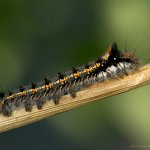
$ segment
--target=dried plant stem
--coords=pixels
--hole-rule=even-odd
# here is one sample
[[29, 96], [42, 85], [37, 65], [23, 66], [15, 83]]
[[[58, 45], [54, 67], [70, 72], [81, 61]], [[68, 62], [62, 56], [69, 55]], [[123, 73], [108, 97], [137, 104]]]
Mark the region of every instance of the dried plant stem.
[[60, 103], [59, 105], [55, 105], [52, 101], [48, 103], [47, 102], [42, 110], [38, 110], [34, 107], [32, 112], [26, 112], [22, 109], [15, 111], [12, 117], [5, 117], [1, 115], [0, 116], [0, 132], [3, 132], [12, 129], [31, 123], [42, 119], [71, 109], [76, 108], [84, 104], [101, 99], [107, 97], [114, 95], [131, 90], [139, 87], [146, 84], [150, 83], [150, 65], [145, 65], [147, 66], [140, 67], [138, 71], [133, 74], [132, 74], [121, 79], [106, 81], [102, 83], [97, 83], [77, 93], [77, 97], [73, 99], [69, 95], [61, 97]]

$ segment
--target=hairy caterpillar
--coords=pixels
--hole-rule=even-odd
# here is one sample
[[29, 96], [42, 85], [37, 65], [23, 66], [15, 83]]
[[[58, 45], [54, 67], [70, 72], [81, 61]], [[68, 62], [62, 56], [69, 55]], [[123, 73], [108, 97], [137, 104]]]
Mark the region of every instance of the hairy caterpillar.
[[24, 109], [29, 112], [32, 111], [32, 106], [36, 105], [38, 109], [42, 109], [43, 105], [48, 101], [52, 100], [56, 105], [59, 104], [59, 101], [62, 96], [69, 94], [74, 98], [76, 97], [76, 93], [84, 88], [93, 84], [97, 82], [101, 82], [110, 79], [115, 79], [128, 75], [132, 72], [138, 69], [139, 63], [139, 61], [132, 51], [127, 51], [121, 52], [118, 48], [116, 43], [113, 43], [102, 57], [97, 58], [96, 61], [94, 61], [84, 66], [82, 66], [78, 68], [72, 68], [72, 71], [68, 72], [64, 74], [58, 73], [58, 77], [54, 78], [50, 80], [45, 78], [44, 82], [38, 83], [32, 83], [31, 86], [25, 87], [20, 86], [20, 89], [13, 92], [4, 93], [0, 93], [0, 113], [4, 115], [5, 116], [11, 116], [14, 110], [22, 108], [26, 108]]

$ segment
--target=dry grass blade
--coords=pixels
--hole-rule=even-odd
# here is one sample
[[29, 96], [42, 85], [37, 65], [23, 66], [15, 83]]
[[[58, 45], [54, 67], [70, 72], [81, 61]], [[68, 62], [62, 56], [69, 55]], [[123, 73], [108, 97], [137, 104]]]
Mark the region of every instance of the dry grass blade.
[[133, 74], [125, 77], [122, 79], [116, 80], [112, 80], [101, 83], [97, 83], [77, 93], [77, 97], [73, 100], [69, 95], [65, 96], [60, 100], [60, 104], [55, 106], [53, 102], [51, 102], [47, 103], [42, 110], [38, 110], [34, 107], [32, 112], [25, 112], [23, 109], [15, 111], [12, 117], [5, 117], [1, 115], [0, 116], [0, 132], [2, 132], [15, 128], [34, 122], [42, 119], [59, 113], [62, 112], [76, 108], [84, 104], [101, 99], [105, 97], [107, 97], [134, 89], [146, 84], [150, 83], [150, 65], [146, 65], [146, 66], [139, 68], [139, 70]]

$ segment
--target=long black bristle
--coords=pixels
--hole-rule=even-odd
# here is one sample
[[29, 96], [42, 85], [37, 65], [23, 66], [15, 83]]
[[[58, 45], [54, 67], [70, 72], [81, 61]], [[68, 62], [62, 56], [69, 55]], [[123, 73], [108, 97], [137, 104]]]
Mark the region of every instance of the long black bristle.
[[22, 86], [21, 85], [19, 89], [20, 91], [21, 92], [22, 92], [26, 89]]
[[0, 97], [2, 100], [5, 96], [5, 93], [3, 92], [0, 93]]
[[9, 91], [9, 96], [12, 96], [13, 92]]
[[111, 47], [113, 51], [114, 50], [118, 50], [118, 47], [116, 42], [114, 42]]
[[44, 78], [45, 85], [49, 85], [50, 82], [51, 81], [46, 78]]
[[64, 79], [64, 75], [62, 73], [58, 73], [59, 80], [60, 79]]
[[78, 71], [79, 70], [75, 68], [73, 67], [72, 66], [72, 71], [73, 73], [77, 73]]
[[34, 89], [38, 86], [34, 83], [32, 83], [31, 86], [32, 89]]

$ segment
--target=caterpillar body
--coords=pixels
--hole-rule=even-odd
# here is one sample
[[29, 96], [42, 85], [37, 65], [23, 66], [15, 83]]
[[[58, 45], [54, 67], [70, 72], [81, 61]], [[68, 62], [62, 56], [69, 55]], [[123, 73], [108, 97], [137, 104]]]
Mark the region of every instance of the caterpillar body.
[[54, 78], [50, 80], [46, 78], [45, 78], [43, 82], [39, 83], [32, 83], [31, 86], [25, 87], [20, 86], [19, 90], [18, 90], [11, 92], [4, 93], [0, 93], [0, 113], [5, 116], [10, 116], [12, 115], [14, 110], [22, 108], [25, 108], [26, 111], [31, 112], [34, 105], [36, 105], [38, 109], [42, 109], [43, 105], [48, 101], [53, 101], [56, 105], [59, 104], [59, 101], [62, 96], [69, 94], [74, 98], [76, 97], [76, 93], [81, 90], [97, 82], [102, 82], [109, 79], [115, 79], [123, 77], [130, 74], [131, 73], [138, 69], [139, 65], [139, 61], [137, 57], [135, 56], [134, 52], [128, 51], [124, 51], [124, 52], [119, 50], [116, 43], [113, 43], [102, 57], [98, 57], [96, 60], [85, 65], [77, 68], [72, 68], [72, 71], [70, 71], [64, 74], [58, 73], [58, 77]]

